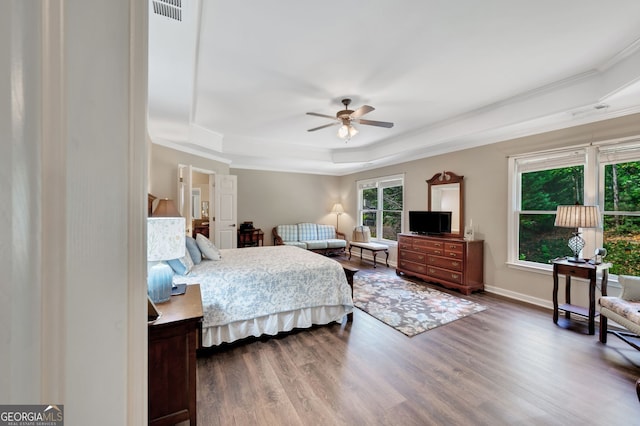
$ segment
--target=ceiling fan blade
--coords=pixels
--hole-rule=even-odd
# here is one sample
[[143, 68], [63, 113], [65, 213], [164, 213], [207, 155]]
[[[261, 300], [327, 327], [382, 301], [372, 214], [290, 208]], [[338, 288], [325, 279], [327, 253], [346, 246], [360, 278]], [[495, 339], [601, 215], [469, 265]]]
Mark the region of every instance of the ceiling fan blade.
[[355, 121], [361, 124], [376, 126], [380, 127], [391, 128], [395, 125], [391, 122], [376, 121], [370, 120], [360, 119]]
[[309, 132], [315, 131], [318, 130], [329, 127], [334, 126], [340, 124], [339, 122], [333, 122], [335, 123], [330, 123], [325, 125], [310, 129], [306, 130]]
[[356, 119], [374, 110], [375, 110], [375, 108], [367, 105], [363, 105], [352, 113], [350, 116], [352, 119]]
[[338, 119], [334, 116], [322, 114], [310, 112], [305, 113], [308, 115], [315, 116], [336, 120]]

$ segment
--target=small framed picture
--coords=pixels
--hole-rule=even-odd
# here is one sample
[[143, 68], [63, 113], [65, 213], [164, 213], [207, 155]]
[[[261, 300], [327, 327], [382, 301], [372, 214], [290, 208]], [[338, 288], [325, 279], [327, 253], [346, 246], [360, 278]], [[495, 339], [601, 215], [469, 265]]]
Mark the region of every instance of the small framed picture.
[[473, 241], [474, 239], [474, 229], [470, 226], [465, 226], [464, 233], [464, 239], [468, 241]]

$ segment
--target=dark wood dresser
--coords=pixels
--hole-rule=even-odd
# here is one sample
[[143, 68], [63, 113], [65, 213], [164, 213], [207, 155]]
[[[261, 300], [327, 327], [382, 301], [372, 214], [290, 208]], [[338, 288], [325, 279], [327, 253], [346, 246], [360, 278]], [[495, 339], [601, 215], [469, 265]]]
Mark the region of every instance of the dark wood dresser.
[[397, 274], [403, 273], [407, 275], [417, 277], [429, 282], [439, 283], [445, 287], [456, 289], [467, 295], [474, 291], [484, 290], [483, 273], [483, 240], [467, 241], [463, 239], [407, 234], [400, 234], [398, 241], [398, 251]]
[[189, 419], [192, 426], [197, 424], [196, 401], [196, 350], [199, 344], [203, 314], [200, 289], [200, 285], [188, 285], [185, 295], [172, 296], [169, 302], [156, 305], [162, 315], [153, 323], [148, 325], [148, 416], [150, 425], [172, 425]]

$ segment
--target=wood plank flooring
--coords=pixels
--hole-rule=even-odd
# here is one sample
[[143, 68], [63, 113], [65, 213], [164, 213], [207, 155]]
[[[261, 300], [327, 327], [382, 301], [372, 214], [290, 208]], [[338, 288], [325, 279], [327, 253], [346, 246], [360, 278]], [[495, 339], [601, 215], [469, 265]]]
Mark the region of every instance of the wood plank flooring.
[[[213, 350], [199, 356], [197, 369], [198, 391], [198, 420], [201, 425], [565, 425], [573, 424], [604, 425], [640, 424], [640, 406], [635, 390], [635, 381], [640, 375], [640, 352], [611, 335], [607, 345], [600, 344], [596, 335], [586, 335], [586, 321], [575, 321], [562, 327], [553, 324], [551, 311], [486, 293], [465, 296], [450, 292], [488, 306], [487, 310], [409, 338], [356, 308], [353, 323], [335, 324]], [[371, 263], [350, 263], [361, 270], [358, 274], [372, 273]], [[394, 268], [379, 267], [374, 271], [395, 274]]]

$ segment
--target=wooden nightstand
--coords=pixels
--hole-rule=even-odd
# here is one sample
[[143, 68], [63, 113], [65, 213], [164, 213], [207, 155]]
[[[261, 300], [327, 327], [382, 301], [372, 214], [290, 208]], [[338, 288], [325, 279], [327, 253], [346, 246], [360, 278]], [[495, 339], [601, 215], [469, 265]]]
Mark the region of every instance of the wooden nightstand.
[[156, 305], [162, 316], [148, 327], [148, 416], [150, 425], [172, 425], [189, 419], [192, 426], [197, 424], [196, 399], [196, 350], [200, 342], [203, 315], [200, 285], [187, 285], [187, 290], [184, 295], [172, 296], [168, 302]]

